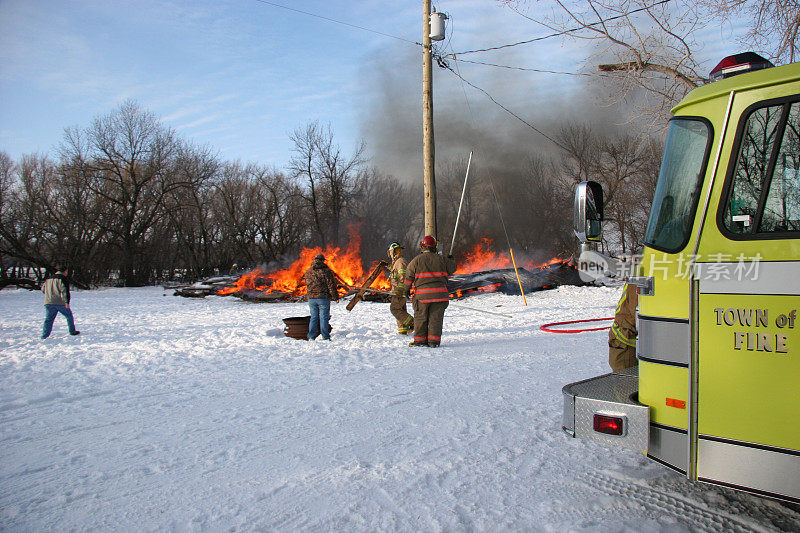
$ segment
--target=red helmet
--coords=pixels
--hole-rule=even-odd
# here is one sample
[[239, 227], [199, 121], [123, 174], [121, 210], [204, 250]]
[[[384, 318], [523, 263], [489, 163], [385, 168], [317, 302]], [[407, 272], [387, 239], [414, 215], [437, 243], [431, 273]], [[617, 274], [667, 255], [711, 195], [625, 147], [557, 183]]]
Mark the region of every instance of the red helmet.
[[424, 237], [420, 243], [420, 247], [423, 248], [431, 248], [436, 249], [438, 245], [436, 239], [432, 236], [429, 235]]

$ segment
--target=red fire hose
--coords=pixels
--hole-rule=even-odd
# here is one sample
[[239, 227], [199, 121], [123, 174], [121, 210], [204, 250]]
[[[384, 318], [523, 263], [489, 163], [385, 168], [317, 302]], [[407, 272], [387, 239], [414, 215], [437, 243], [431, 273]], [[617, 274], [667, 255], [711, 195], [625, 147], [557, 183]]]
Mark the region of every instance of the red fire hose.
[[602, 318], [575, 320], [549, 323], [540, 326], [540, 330], [552, 333], [576, 333], [609, 329], [610, 326], [592, 328], [576, 329], [548, 329], [552, 326], [581, 323], [603, 321], [614, 320], [614, 316], [606, 318]]

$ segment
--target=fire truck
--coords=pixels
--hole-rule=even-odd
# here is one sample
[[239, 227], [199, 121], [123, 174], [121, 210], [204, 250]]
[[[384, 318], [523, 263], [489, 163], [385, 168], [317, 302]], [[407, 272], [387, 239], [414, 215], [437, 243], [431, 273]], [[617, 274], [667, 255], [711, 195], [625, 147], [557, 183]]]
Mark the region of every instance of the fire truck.
[[[636, 271], [619, 274], [639, 288], [636, 351], [638, 366], [563, 386], [563, 430], [570, 436], [644, 452], [647, 457], [697, 481], [741, 490], [771, 498], [800, 503], [800, 187], [800, 63], [776, 67], [754, 53], [726, 57], [712, 72], [712, 82], [691, 91], [672, 111], [663, 159], [644, 239], [645, 247]], [[602, 189], [597, 182], [582, 182], [575, 194], [575, 232], [586, 255], [599, 254], [594, 248], [602, 235], [603, 207]]]

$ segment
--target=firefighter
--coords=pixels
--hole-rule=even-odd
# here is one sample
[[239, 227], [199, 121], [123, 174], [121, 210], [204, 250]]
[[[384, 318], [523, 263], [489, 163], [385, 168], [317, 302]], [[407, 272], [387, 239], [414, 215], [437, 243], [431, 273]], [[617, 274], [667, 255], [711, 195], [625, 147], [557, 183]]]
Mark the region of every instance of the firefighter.
[[638, 286], [626, 283], [621, 297], [616, 308], [615, 318], [609, 334], [609, 363], [613, 372], [638, 365], [638, 361], [636, 357], [636, 342], [638, 334], [636, 326], [636, 311], [638, 303]]
[[387, 253], [390, 260], [390, 276], [391, 290], [390, 311], [396, 320], [399, 334], [406, 335], [413, 329], [413, 317], [407, 312], [406, 305], [407, 300], [405, 280], [408, 262], [403, 255], [403, 247], [394, 242], [389, 245]]
[[421, 253], [414, 258], [407, 267], [405, 284], [408, 289], [413, 285], [415, 290], [412, 305], [414, 312], [414, 339], [409, 346], [421, 346], [436, 347], [440, 345], [444, 313], [449, 303], [449, 292], [446, 285], [447, 278], [455, 272], [456, 266], [452, 256], [444, 257], [437, 253], [437, 240], [431, 236], [425, 236], [420, 243]]

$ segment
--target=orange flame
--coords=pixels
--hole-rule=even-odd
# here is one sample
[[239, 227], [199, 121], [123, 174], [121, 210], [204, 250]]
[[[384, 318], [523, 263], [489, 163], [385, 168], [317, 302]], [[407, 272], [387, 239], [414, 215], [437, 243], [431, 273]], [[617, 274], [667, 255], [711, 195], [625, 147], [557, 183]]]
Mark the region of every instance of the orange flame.
[[[302, 296], [308, 293], [303, 276], [310, 267], [315, 256], [321, 253], [325, 256], [327, 265], [331, 268], [338, 278], [348, 286], [355, 286], [365, 275], [360, 253], [361, 239], [358, 233], [358, 227], [350, 226], [349, 231], [350, 237], [348, 246], [344, 250], [334, 246], [303, 248], [300, 253], [300, 258], [284, 269], [269, 273], [256, 269], [240, 277], [233, 286], [219, 290], [217, 295], [226, 295], [246, 291], [257, 291], [265, 293], [283, 293]], [[389, 289], [389, 281], [382, 275], [371, 285], [376, 288]], [[341, 296], [346, 293], [347, 289], [340, 287], [339, 291]]]
[[[371, 263], [369, 270], [365, 270], [360, 255], [361, 240], [356, 226], [349, 227], [350, 239], [348, 246], [343, 250], [338, 247], [329, 246], [325, 247], [303, 248], [300, 253], [300, 258], [284, 269], [268, 273], [260, 269], [256, 269], [240, 277], [233, 286], [221, 289], [216, 294], [223, 295], [252, 291], [262, 292], [267, 294], [278, 293], [295, 296], [302, 296], [308, 293], [302, 276], [310, 267], [314, 257], [321, 252], [326, 258], [326, 263], [345, 284], [351, 287], [357, 286], [375, 266], [378, 262]], [[465, 274], [513, 267], [510, 255], [503, 252], [495, 252], [491, 250], [493, 241], [488, 238], [482, 238], [465, 257], [457, 267], [456, 274]], [[556, 258], [540, 264], [532, 260], [523, 267], [529, 270], [541, 269], [566, 261]], [[389, 290], [390, 283], [383, 271], [370, 287], [381, 290]], [[492, 292], [498, 289], [499, 284], [491, 284], [468, 292]], [[348, 290], [340, 286], [340, 296], [344, 295]], [[458, 298], [464, 294], [455, 294]]]
[[[473, 249], [466, 253], [463, 260], [458, 266], [455, 274], [468, 274], [485, 271], [501, 269], [513, 268], [513, 263], [510, 255], [503, 252], [495, 252], [491, 250], [493, 242], [490, 238], [482, 238], [480, 242], [473, 247]], [[558, 258], [553, 258], [541, 264], [535, 260], [530, 261], [522, 267], [528, 270], [540, 270], [556, 264], [569, 262]]]
[[243, 275], [235, 282], [234, 286], [220, 289], [217, 292], [218, 295], [227, 295], [246, 290], [252, 290], [264, 292], [268, 292], [270, 289], [270, 285], [267, 279], [262, 275], [262, 271], [259, 269], [255, 269], [252, 271]]
[[510, 256], [504, 253], [496, 253], [491, 250], [492, 240], [488, 238], [482, 238], [480, 242], [474, 246], [472, 250], [466, 253], [464, 259], [458, 266], [455, 274], [468, 274], [476, 272], [506, 268], [510, 268], [512, 264]]
[[530, 271], [535, 270], [541, 270], [556, 264], [569, 264], [570, 261], [554, 257], [547, 261], [543, 263], [538, 263], [535, 261], [531, 261], [525, 265], [525, 269]]
[[485, 292], [486, 293], [494, 292], [498, 290], [502, 284], [500, 283], [495, 283], [469, 289], [459, 289], [449, 295], [452, 298], [460, 298], [477, 293]]

